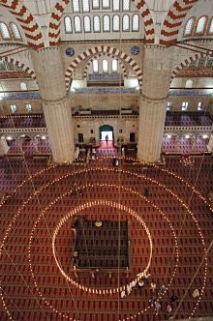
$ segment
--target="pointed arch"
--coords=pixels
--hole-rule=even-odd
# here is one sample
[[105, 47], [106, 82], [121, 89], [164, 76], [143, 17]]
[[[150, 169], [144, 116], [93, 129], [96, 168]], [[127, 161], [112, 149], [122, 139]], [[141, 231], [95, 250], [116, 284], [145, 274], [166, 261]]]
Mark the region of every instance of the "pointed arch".
[[[59, 44], [60, 36], [60, 28], [61, 18], [67, 5], [69, 4], [71, 0], [58, 0], [52, 12], [49, 25], [49, 42], [50, 46], [55, 46]], [[150, 10], [149, 9], [145, 1], [146, 0], [132, 0], [130, 1], [134, 2], [136, 7], [139, 11], [143, 19], [144, 25], [145, 39], [147, 43], [154, 43], [155, 34], [154, 29], [154, 25]]]
[[66, 88], [68, 92], [70, 85], [70, 80], [73, 72], [78, 66], [82, 61], [87, 60], [91, 58], [96, 54], [105, 53], [115, 57], [119, 58], [128, 64], [134, 71], [138, 79], [139, 85], [141, 88], [142, 84], [142, 71], [141, 69], [132, 57], [129, 56], [125, 53], [116, 48], [111, 47], [107, 46], [99, 46], [88, 49], [75, 58], [67, 69], [65, 74]]
[[172, 45], [176, 43], [180, 27], [182, 24], [183, 20], [186, 16], [189, 11], [198, 1], [199, 0], [176, 0], [170, 9], [163, 24], [161, 32], [160, 40], [160, 44], [163, 45], [167, 46]]
[[194, 62], [199, 59], [203, 57], [205, 57], [208, 55], [205, 53], [195, 53], [193, 54], [189, 57], [185, 58], [182, 62], [180, 62], [178, 66], [174, 67], [174, 68], [171, 74], [171, 80], [173, 80], [176, 76], [177, 73], [181, 70], [186, 67], [191, 63]]
[[44, 48], [44, 44], [42, 34], [40, 29], [34, 18], [28, 9], [18, 0], [0, 0], [0, 4], [9, 10], [15, 17], [20, 23], [21, 26], [25, 34], [29, 46], [36, 49]]
[[17, 66], [19, 67], [25, 72], [33, 79], [36, 80], [36, 75], [34, 71], [27, 66], [21, 62], [8, 56], [6, 56], [1, 58], [2, 61], [6, 61], [12, 63], [12, 64]]

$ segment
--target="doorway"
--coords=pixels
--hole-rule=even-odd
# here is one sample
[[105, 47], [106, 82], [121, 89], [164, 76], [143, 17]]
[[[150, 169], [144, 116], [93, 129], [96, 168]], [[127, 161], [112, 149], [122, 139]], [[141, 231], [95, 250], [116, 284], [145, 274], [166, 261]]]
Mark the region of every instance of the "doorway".
[[135, 141], [135, 134], [136, 133], [132, 132], [130, 134], [130, 143], [134, 143]]
[[114, 137], [113, 131], [113, 127], [109, 125], [102, 125], [104, 126], [100, 126], [99, 131], [100, 146], [103, 148], [108, 148], [113, 147]]

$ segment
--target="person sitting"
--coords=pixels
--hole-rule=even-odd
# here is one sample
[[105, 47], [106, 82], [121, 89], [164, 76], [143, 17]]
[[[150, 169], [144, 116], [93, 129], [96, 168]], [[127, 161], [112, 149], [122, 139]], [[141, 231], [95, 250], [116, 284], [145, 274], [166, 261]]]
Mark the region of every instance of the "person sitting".
[[153, 307], [155, 305], [156, 299], [154, 296], [150, 298], [149, 301], [149, 305]]
[[158, 295], [161, 295], [165, 293], [166, 289], [165, 285], [163, 285], [159, 288], [158, 293]]
[[166, 307], [166, 311], [168, 315], [171, 314], [173, 310], [171, 304], [168, 303]]
[[161, 303], [159, 301], [155, 301], [155, 305], [154, 303], [155, 307], [155, 311], [156, 315], [158, 314], [161, 308]]
[[195, 289], [192, 294], [193, 298], [195, 298], [199, 297], [200, 294], [198, 289]]
[[174, 302], [178, 300], [178, 297], [174, 295], [172, 295], [169, 300], [170, 302]]

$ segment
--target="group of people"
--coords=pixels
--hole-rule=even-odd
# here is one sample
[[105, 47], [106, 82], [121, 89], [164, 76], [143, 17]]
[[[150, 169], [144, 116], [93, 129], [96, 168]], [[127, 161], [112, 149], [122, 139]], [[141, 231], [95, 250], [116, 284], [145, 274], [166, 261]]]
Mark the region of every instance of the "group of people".
[[[153, 281], [149, 283], [149, 279], [151, 275], [145, 272], [143, 272], [138, 274], [136, 279], [131, 282], [121, 291], [121, 296], [122, 300], [124, 298], [132, 292], [133, 288], [137, 286], [141, 288], [146, 286], [149, 285], [152, 296], [150, 298], [148, 302], [150, 306], [154, 308], [154, 311], [156, 315], [162, 310], [162, 303], [160, 300], [161, 295], [162, 295], [166, 292], [166, 288], [165, 285], [161, 285], [159, 289], [157, 286]], [[173, 311], [173, 303], [177, 301], [178, 301], [178, 297], [174, 295], [172, 295], [166, 303], [165, 310], [165, 312], [170, 318]]]
[[[169, 319], [173, 319], [172, 313], [173, 313], [174, 306], [175, 302], [179, 301], [179, 297], [174, 294], [171, 295], [167, 301], [163, 303], [161, 300], [161, 296], [166, 293], [167, 290], [165, 285], [162, 285], [158, 288], [155, 282], [153, 281], [149, 283], [149, 279], [151, 275], [145, 272], [141, 273], [137, 274], [137, 278], [128, 284], [121, 292], [121, 296], [122, 300], [124, 298], [132, 292], [133, 288], [137, 286], [141, 288], [146, 286], [149, 285], [152, 296], [150, 297], [148, 302], [150, 306], [154, 308], [154, 312], [157, 316], [158, 315], [160, 311], [164, 311], [167, 316]], [[200, 292], [197, 288], [192, 293], [192, 298], [196, 298], [200, 296]]]
[[137, 286], [141, 287], [145, 286], [148, 282], [148, 279], [150, 276], [151, 275], [145, 272], [142, 272], [137, 275], [137, 278], [128, 284], [127, 284], [126, 288], [124, 288], [121, 292], [121, 298], [123, 298], [127, 295], [128, 295], [132, 292], [133, 288]]

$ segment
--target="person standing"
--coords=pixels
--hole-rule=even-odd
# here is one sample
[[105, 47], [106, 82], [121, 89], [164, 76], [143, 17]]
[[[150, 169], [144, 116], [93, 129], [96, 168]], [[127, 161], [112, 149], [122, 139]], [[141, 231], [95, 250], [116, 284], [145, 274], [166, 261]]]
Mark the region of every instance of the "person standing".
[[155, 304], [155, 312], [157, 316], [161, 308], [161, 303], [158, 301], [156, 301]]

